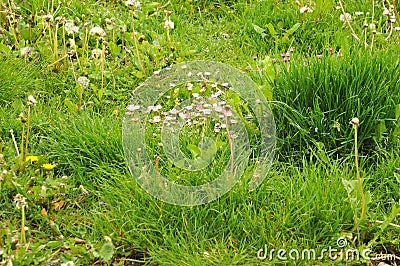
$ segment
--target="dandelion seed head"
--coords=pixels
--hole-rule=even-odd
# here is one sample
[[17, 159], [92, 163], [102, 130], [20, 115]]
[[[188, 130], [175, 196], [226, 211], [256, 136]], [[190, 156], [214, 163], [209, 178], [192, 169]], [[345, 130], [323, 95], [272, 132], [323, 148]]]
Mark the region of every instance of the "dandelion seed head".
[[33, 105], [37, 104], [37, 100], [33, 97], [35, 96], [29, 95], [28, 98], [28, 105]]
[[14, 201], [16, 204], [17, 209], [20, 209], [28, 206], [27, 205], [26, 199], [23, 195], [19, 194], [18, 194], [14, 197]]
[[360, 122], [358, 118], [356, 117], [355, 117], [351, 119], [350, 123], [354, 128], [358, 127]]
[[339, 18], [341, 22], [342, 21], [346, 21], [346, 19], [349, 21], [353, 20], [352, 19], [351, 15], [349, 13], [345, 13], [345, 15], [343, 14], [341, 14]]
[[100, 27], [96, 26], [97, 27], [93, 27], [90, 31], [91, 32], [89, 32], [91, 36], [102, 37], [103, 37], [103, 38], [107, 36], [106, 32]]
[[169, 30], [175, 29], [174, 28], [174, 22], [173, 22], [170, 20], [166, 20], [164, 24], [164, 28], [165, 28]]
[[92, 57], [93, 58], [95, 59], [100, 57], [103, 52], [103, 50], [98, 48], [97, 49], [93, 49], [91, 53]]
[[21, 48], [20, 52], [22, 57], [31, 56], [34, 50], [34, 48], [29, 46], [28, 46]]
[[86, 76], [82, 76], [77, 79], [77, 84], [78, 84], [84, 88], [84, 89], [88, 88], [90, 81]]
[[141, 5], [140, 1], [136, 0], [129, 0], [125, 2], [125, 4], [127, 7], [131, 7], [140, 8], [141, 6]]

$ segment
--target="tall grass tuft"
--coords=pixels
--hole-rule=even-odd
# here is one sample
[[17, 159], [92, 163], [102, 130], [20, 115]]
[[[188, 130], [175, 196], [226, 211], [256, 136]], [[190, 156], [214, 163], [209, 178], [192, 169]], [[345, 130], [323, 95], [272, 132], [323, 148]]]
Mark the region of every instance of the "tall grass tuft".
[[304, 156], [317, 149], [323, 147], [331, 156], [343, 158], [352, 154], [351, 128], [347, 126], [352, 117], [358, 117], [362, 123], [363, 130], [359, 136], [361, 156], [372, 155], [383, 148], [394, 145], [398, 137], [395, 133], [398, 126], [396, 119], [396, 108], [400, 102], [400, 74], [399, 70], [400, 60], [392, 55], [396, 51], [380, 52], [371, 55], [364, 50], [360, 50], [345, 58], [341, 58], [334, 55], [308, 61], [293, 60], [288, 68], [283, 68], [276, 74], [274, 96], [276, 101], [273, 105], [277, 128], [277, 135], [280, 139], [278, 152], [282, 157]]

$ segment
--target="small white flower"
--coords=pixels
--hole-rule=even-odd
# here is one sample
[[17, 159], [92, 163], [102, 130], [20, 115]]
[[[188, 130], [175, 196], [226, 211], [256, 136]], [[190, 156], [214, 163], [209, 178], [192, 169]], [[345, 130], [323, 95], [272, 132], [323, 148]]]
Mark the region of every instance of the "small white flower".
[[82, 76], [77, 79], [77, 83], [82, 86], [82, 88], [86, 89], [87, 88], [88, 88], [90, 81], [87, 77], [83, 76]]
[[103, 49], [94, 49], [93, 51], [92, 49], [91, 55], [92, 53], [92, 58], [99, 58], [101, 55], [103, 51], [101, 50]]
[[310, 8], [306, 6], [304, 6], [300, 8], [300, 13], [310, 13], [314, 11]]
[[159, 116], [154, 116], [153, 119], [154, 123], [157, 123], [161, 121], [161, 117]]
[[107, 35], [104, 30], [100, 27], [96, 26], [97, 27], [93, 27], [90, 31], [90, 35], [98, 37], [105, 37]]
[[131, 7], [140, 8], [141, 6], [141, 5], [140, 1], [134, 0], [135, 1], [131, 0], [129, 0], [125, 2], [125, 5], [129, 7]]
[[351, 119], [350, 123], [354, 128], [358, 127], [360, 122], [358, 118], [357, 117], [353, 117], [355, 118]]
[[375, 30], [376, 28], [376, 24], [372, 23], [370, 25], [369, 23], [369, 27], [371, 30]]
[[357, 16], [360, 16], [364, 14], [364, 12], [362, 12], [358, 11], [357, 13], [357, 11], [353, 13]]
[[349, 13], [345, 13], [345, 15], [341, 14], [340, 16], [340, 20], [342, 21], [346, 21], [346, 17], [348, 21], [351, 21], [352, 18], [350, 14]]
[[29, 95], [28, 98], [28, 105], [35, 105], [37, 102], [37, 100], [31, 95]]
[[384, 17], [385, 16], [389, 16], [390, 14], [390, 12], [386, 7], [383, 12]]
[[75, 266], [75, 263], [72, 261], [67, 261], [69, 262], [62, 263], [61, 266]]
[[30, 56], [34, 50], [34, 48], [27, 46], [23, 48], [20, 51], [22, 57]]
[[203, 109], [203, 113], [206, 115], [210, 115], [212, 112], [212, 110], [208, 109]]
[[22, 195], [21, 194], [17, 194], [14, 198], [14, 202], [16, 203], [16, 207], [19, 209], [20, 209], [27, 206], [26, 198]]
[[75, 47], [75, 40], [70, 38], [68, 39], [69, 45], [72, 49], [73, 48]]
[[169, 29], [174, 29], [174, 22], [173, 22], [170, 20], [166, 20], [164, 24], [164, 28]]
[[135, 105], [131, 104], [133, 105], [128, 105], [127, 110], [130, 111], [134, 111], [140, 109], [141, 106], [139, 105]]
[[66, 21], [65, 17], [61, 16], [57, 17], [56, 17], [55, 21], [59, 24], [63, 25]]
[[75, 26], [74, 22], [73, 20], [69, 20], [65, 22], [64, 28], [68, 35], [75, 33], [78, 33], [79, 29], [79, 27]]
[[45, 15], [44, 14], [43, 19], [47, 22], [52, 22], [53, 20], [53, 15], [49, 14]]

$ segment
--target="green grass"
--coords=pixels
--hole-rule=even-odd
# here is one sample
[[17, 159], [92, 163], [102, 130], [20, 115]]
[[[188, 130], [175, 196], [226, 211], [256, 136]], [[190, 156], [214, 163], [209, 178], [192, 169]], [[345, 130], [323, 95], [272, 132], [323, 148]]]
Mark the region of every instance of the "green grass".
[[[178, 1], [142, 2], [141, 11], [136, 12], [135, 29], [143, 72], [137, 55], [130, 11], [121, 1], [72, 1], [57, 8], [59, 1], [17, 1], [17, 11], [22, 17], [16, 26], [20, 34], [15, 42], [13, 27], [3, 11], [9, 2], [0, 0], [0, 31], [0, 84], [0, 264], [27, 265], [58, 265], [72, 260], [77, 265], [319, 265], [377, 265], [381, 261], [393, 266], [399, 263], [400, 185], [400, 99], [398, 45], [400, 34], [396, 30], [388, 37], [382, 3], [376, 0], [374, 13], [378, 34], [367, 33], [368, 48], [364, 47], [363, 24], [372, 22], [372, 1], [345, 1], [344, 8], [353, 15], [352, 26], [362, 41], [356, 41], [346, 24], [340, 20], [335, 1], [317, 0], [312, 13], [301, 13], [295, 1]], [[243, 177], [227, 194], [207, 204], [189, 207], [171, 205], [154, 198], [143, 190], [129, 170], [123, 147], [122, 124], [132, 91], [156, 71], [174, 64], [194, 60], [219, 61], [240, 69], [258, 85], [272, 108], [276, 124], [277, 150], [270, 172], [258, 188], [250, 192], [248, 183], [257, 159], [251, 157]], [[222, 147], [213, 163], [201, 173], [181, 170], [167, 161], [159, 145], [158, 126], [148, 124], [145, 131], [150, 157], [160, 156], [157, 166], [168, 179], [185, 184], [199, 184], [216, 177], [229, 162], [230, 153], [227, 136], [212, 132], [214, 123], [196, 129], [208, 136], [219, 137]], [[275, 255], [272, 261], [256, 258], [261, 248], [292, 250], [336, 248], [339, 237], [346, 237], [349, 248], [396, 255], [396, 260], [359, 260], [345, 261], [325, 259], [311, 261], [281, 260]], [[54, 53], [55, 25], [48, 29], [39, 12], [49, 13], [75, 20], [80, 30], [75, 36], [77, 55], [62, 43], [73, 35], [64, 35], [60, 24], [57, 35], [59, 55]], [[28, 95], [33, 95], [39, 102], [31, 107], [28, 155], [38, 155], [38, 162], [20, 162], [10, 133], [12, 129], [19, 150], [27, 125]], [[362, 198], [358, 188], [354, 158], [354, 130], [349, 122], [354, 116], [360, 119], [358, 130], [361, 174], [366, 202], [366, 216], [360, 221]], [[106, 29], [107, 52], [102, 68], [101, 59], [91, 59], [91, 50], [97, 47], [96, 37], [87, 35], [94, 25]], [[186, 156], [195, 158], [200, 135], [187, 127], [180, 135], [180, 147]], [[259, 125], [249, 118], [246, 129], [251, 133], [252, 157], [258, 157]], [[171, 98], [159, 100], [166, 109], [174, 107], [176, 99], [182, 102], [191, 93], [179, 93], [172, 87], [167, 94]], [[227, 102], [247, 116], [247, 105], [233, 94], [227, 94]], [[13, 199], [20, 193], [28, 200], [24, 220]], [[166, 17], [164, 9], [173, 11], [170, 18], [175, 24], [168, 37], [164, 24]], [[74, 79], [86, 76], [91, 82], [87, 88], [80, 87]], [[30, 46], [34, 48], [33, 54], [23, 57], [19, 49]], [[282, 55], [291, 49], [290, 62], [281, 62]], [[21, 228], [22, 220], [27, 228], [25, 246]], [[57, 165], [53, 170], [45, 170], [44, 163]], [[301, 23], [293, 33], [286, 32], [297, 23]], [[354, 11], [363, 11], [364, 15], [356, 18]], [[27, 18], [35, 13], [34, 22]]]

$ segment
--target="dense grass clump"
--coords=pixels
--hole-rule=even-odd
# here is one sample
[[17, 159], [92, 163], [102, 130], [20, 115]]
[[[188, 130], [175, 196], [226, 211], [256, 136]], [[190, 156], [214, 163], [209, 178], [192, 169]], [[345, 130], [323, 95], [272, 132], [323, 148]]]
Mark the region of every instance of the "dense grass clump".
[[398, 71], [400, 60], [393, 56], [395, 50], [388, 52], [380, 52], [370, 55], [364, 51], [357, 51], [346, 58], [339, 58], [334, 55], [327, 55], [319, 59], [315, 58], [305, 62], [296, 61], [287, 68], [283, 68], [276, 74], [274, 95], [277, 102], [273, 103], [280, 141], [280, 152], [284, 157], [300, 156], [308, 154], [312, 151], [325, 151], [335, 158], [342, 158], [351, 153], [353, 147], [351, 127], [348, 122], [355, 116], [361, 120], [359, 137], [360, 143], [360, 150], [364, 157], [381, 153], [385, 148], [397, 147], [399, 139], [400, 74]]

